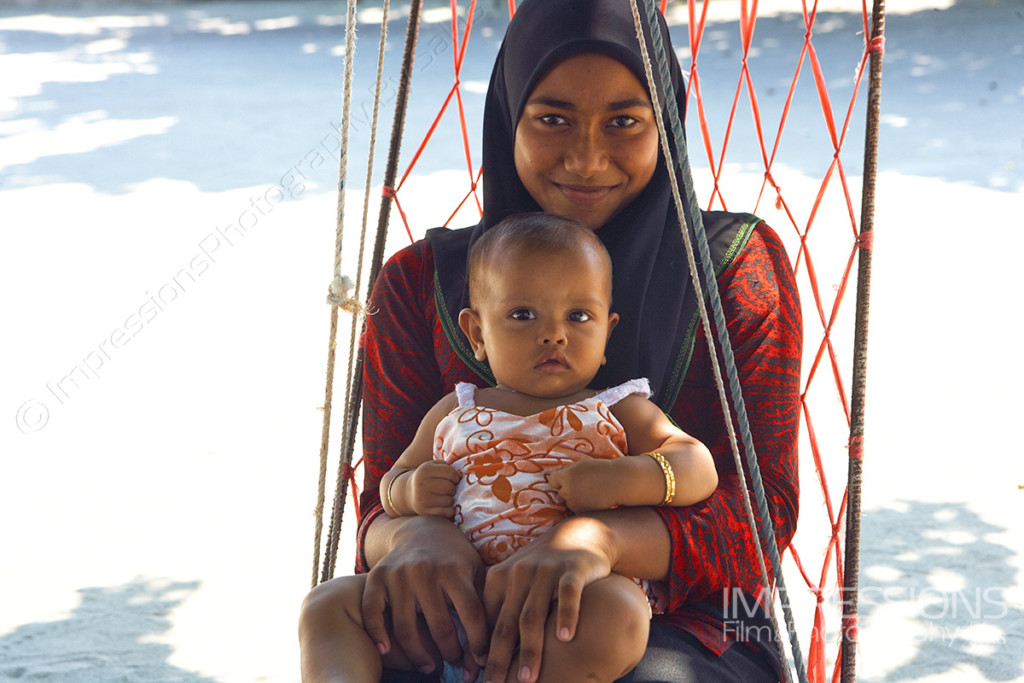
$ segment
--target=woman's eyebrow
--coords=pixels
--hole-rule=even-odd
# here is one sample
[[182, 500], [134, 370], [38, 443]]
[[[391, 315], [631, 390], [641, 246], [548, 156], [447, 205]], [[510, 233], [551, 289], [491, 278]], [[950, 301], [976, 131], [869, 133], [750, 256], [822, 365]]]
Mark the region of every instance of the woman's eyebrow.
[[527, 101], [527, 106], [532, 105], [541, 105], [556, 108], [574, 111], [576, 108], [572, 102], [557, 99], [552, 97], [538, 96]]
[[[552, 97], [538, 96], [529, 100], [526, 105], [539, 105], [571, 111], [575, 111], [577, 108], [575, 104], [569, 101], [557, 99]], [[606, 108], [607, 111], [616, 111], [620, 110], [640, 107], [645, 108], [651, 108], [651, 103], [643, 98], [629, 98], [622, 100], [614, 101], [609, 103]]]
[[650, 101], [642, 98], [631, 98], [622, 100], [609, 103], [607, 110], [611, 111], [634, 108], [640, 107], [645, 108], [651, 108], [651, 104]]

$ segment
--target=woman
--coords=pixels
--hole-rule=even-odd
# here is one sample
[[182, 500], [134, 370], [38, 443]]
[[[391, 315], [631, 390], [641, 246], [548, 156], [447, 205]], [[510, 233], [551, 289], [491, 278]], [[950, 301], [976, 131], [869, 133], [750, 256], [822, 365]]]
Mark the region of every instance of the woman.
[[[568, 640], [576, 629], [581, 587], [612, 572], [666, 582], [670, 596], [669, 612], [654, 619], [645, 659], [625, 680], [776, 680], [777, 655], [770, 628], [758, 604], [760, 578], [721, 410], [712, 380], [708, 347], [695, 320], [696, 304], [669, 187], [668, 167], [659, 154], [656, 127], [627, 0], [525, 0], [516, 13], [497, 58], [486, 101], [484, 128], [484, 217], [470, 230], [439, 230], [392, 257], [376, 282], [365, 337], [364, 453], [368, 464], [361, 507], [359, 569], [369, 571], [362, 611], [368, 634], [383, 648], [397, 647], [430, 674], [434, 652], [489, 681], [504, 681], [510, 668], [521, 682], [538, 680], [545, 626]], [[547, 210], [576, 218], [595, 231], [611, 253], [614, 270], [613, 302], [621, 318], [607, 349], [608, 362], [591, 385], [598, 389], [640, 376], [650, 378], [654, 400], [686, 431], [711, 449], [719, 475], [719, 489], [707, 500], [695, 506], [621, 509], [572, 517], [504, 562], [486, 570], [462, 532], [442, 518], [382, 516], [377, 484], [411, 439], [423, 414], [459, 380], [486, 386], [492, 381], [454, 322], [466, 299], [466, 250], [477, 237], [509, 213]], [[784, 548], [795, 531], [798, 495], [796, 455], [801, 335], [797, 295], [788, 259], [775, 233], [754, 217], [741, 214], [707, 213], [703, 216], [718, 269], [718, 279], [777, 539]], [[331, 614], [331, 582], [311, 592], [302, 615], [304, 653], [316, 640], [319, 624]], [[682, 112], [684, 92], [681, 70], [673, 58], [671, 72]], [[468, 646], [460, 646], [452, 611], [458, 614]]]

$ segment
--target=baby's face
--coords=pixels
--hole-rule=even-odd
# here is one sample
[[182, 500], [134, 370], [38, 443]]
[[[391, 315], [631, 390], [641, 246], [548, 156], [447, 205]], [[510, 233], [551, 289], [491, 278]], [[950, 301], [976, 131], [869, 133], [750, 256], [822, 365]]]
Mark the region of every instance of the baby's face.
[[586, 387], [604, 362], [605, 345], [619, 317], [610, 313], [610, 273], [606, 262], [596, 254], [584, 251], [547, 254], [514, 254], [500, 264], [490, 264], [482, 275], [487, 284], [486, 291], [477, 296], [474, 307], [480, 329], [478, 342], [473, 341], [477, 359], [486, 359], [500, 385], [535, 397], [554, 398], [570, 395]]

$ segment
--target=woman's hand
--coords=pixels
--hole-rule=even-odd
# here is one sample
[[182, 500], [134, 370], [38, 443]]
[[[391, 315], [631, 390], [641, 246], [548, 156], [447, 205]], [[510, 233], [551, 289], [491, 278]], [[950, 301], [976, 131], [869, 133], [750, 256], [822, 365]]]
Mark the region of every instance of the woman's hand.
[[[487, 653], [489, 633], [480, 591], [484, 576], [484, 567], [479, 555], [462, 532], [447, 520], [437, 517], [410, 517], [391, 519], [382, 516], [373, 522], [371, 531], [388, 538], [392, 549], [378, 561], [369, 573], [363, 595], [362, 612], [366, 632], [383, 655], [396, 644], [421, 672], [428, 673], [435, 668], [435, 651], [448, 662], [460, 662], [474, 676]], [[464, 653], [459, 643], [449, 604], [458, 615], [466, 632], [470, 653]], [[385, 624], [385, 611], [390, 610], [391, 627], [396, 643], [392, 642]]]
[[537, 679], [541, 663], [545, 628], [553, 600], [557, 600], [555, 616], [555, 633], [560, 640], [570, 641], [575, 635], [582, 592], [585, 586], [609, 574], [613, 563], [610, 540], [604, 525], [593, 518], [577, 517], [563, 522], [504, 561], [488, 569], [485, 582], [484, 601], [493, 632], [487, 657], [484, 681], [494, 683], [504, 682], [518, 644], [519, 645], [518, 680], [523, 683], [531, 683]]

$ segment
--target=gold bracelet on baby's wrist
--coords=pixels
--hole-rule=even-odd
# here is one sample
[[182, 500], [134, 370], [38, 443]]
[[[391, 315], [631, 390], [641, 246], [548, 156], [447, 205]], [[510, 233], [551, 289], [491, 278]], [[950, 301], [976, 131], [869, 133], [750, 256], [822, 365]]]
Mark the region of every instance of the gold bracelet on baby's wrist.
[[644, 453], [654, 459], [661, 468], [663, 474], [665, 485], [665, 496], [659, 505], [663, 506], [668, 504], [675, 498], [675, 475], [670, 463], [661, 453], [655, 451]]
[[385, 499], [388, 507], [395, 517], [400, 517], [402, 514], [395, 505], [392, 498], [392, 488], [396, 480], [401, 476], [415, 468], [402, 468], [391, 478], [385, 492]]

